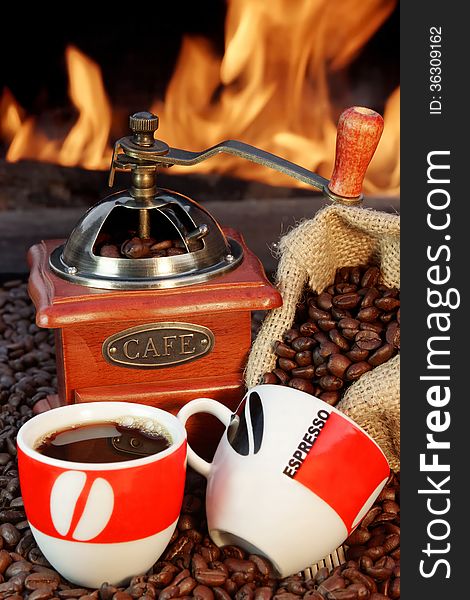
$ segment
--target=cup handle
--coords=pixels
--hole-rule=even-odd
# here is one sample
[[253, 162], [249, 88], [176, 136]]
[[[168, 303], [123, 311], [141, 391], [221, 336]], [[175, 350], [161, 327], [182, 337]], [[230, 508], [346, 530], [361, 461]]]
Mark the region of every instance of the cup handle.
[[[199, 413], [207, 413], [212, 415], [219, 419], [227, 428], [231, 421], [232, 411], [221, 403], [209, 398], [199, 398], [191, 401], [184, 405], [177, 414], [177, 418], [185, 425], [187, 420], [193, 415]], [[211, 464], [199, 456], [188, 444], [187, 451], [188, 462], [191, 467], [207, 478], [211, 468]]]

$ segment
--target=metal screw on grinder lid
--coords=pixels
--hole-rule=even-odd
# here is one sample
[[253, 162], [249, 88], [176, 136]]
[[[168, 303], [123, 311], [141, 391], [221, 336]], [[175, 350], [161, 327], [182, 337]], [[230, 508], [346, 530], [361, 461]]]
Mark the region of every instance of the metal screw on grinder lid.
[[134, 133], [141, 132], [150, 133], [154, 133], [158, 128], [159, 124], [159, 120], [158, 116], [146, 111], [142, 111], [134, 114], [129, 117], [129, 124], [130, 128]]
[[134, 114], [129, 117], [129, 124], [130, 128], [134, 134], [135, 141], [141, 145], [152, 145], [154, 141], [154, 134], [159, 125], [159, 120], [158, 116], [146, 111], [142, 111]]

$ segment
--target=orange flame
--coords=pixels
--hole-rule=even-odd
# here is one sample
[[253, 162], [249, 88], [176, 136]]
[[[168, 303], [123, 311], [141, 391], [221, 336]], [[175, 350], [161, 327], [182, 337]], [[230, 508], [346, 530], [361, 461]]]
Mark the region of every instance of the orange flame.
[[[237, 138], [279, 155], [327, 177], [331, 175], [335, 155], [336, 120], [328, 86], [328, 74], [350, 63], [370, 37], [389, 16], [396, 4], [395, 0], [343, 0], [339, 2], [324, 0], [297, 0], [294, 11], [290, 0], [273, 0], [268, 3], [257, 0], [230, 0], [228, 7], [225, 36], [226, 42], [225, 53], [222, 59], [215, 55], [206, 40], [194, 37], [184, 38], [176, 68], [164, 101], [155, 103], [151, 110], [160, 115], [161, 129], [159, 135], [172, 145], [194, 149], [201, 149], [228, 138]], [[399, 189], [398, 145], [399, 135], [398, 89], [391, 98], [386, 110], [386, 130], [364, 185], [365, 192], [385, 191], [396, 194]], [[232, 157], [221, 157], [192, 167], [199, 172], [225, 172], [237, 176], [261, 180], [277, 185], [296, 185], [295, 181], [281, 174], [274, 173]]]
[[[199, 150], [229, 138], [239, 139], [284, 157], [326, 177], [331, 175], [335, 155], [336, 121], [340, 108], [333, 105], [329, 85], [330, 75], [351, 63], [368, 40], [390, 15], [396, 5], [396, 0], [337, 0], [297, 0], [294, 11], [291, 0], [229, 0], [225, 31], [226, 46], [224, 56], [218, 57], [207, 40], [189, 36], [184, 38], [177, 64], [163, 101], [155, 102], [151, 110], [160, 115], [161, 128], [157, 135], [173, 146]], [[97, 65], [75, 48], [69, 46], [67, 53], [70, 97], [79, 114], [78, 120], [63, 142], [48, 139], [32, 118], [24, 118], [11, 95], [5, 92], [0, 107], [0, 123], [5, 141], [11, 141], [7, 156], [10, 161], [26, 158], [53, 161], [66, 166], [79, 165], [92, 169], [109, 167], [110, 150], [107, 144], [111, 123], [111, 110]], [[363, 190], [368, 193], [399, 193], [399, 88], [390, 97], [386, 105], [384, 134], [367, 174]], [[303, 185], [285, 176], [231, 156], [220, 156], [192, 167], [174, 167], [174, 171], [220, 172], [240, 177], [261, 180], [274, 185]]]
[[[88, 169], [103, 169], [109, 167], [111, 151], [108, 145], [108, 139], [111, 126], [111, 108], [103, 84], [99, 67], [90, 59], [73, 46], [66, 49], [66, 60], [69, 79], [69, 94], [72, 102], [79, 112], [79, 118], [63, 142], [48, 138], [36, 125], [35, 119], [31, 117], [22, 120], [16, 103], [11, 96], [7, 111], [10, 116], [6, 122], [11, 141], [7, 154], [7, 161], [14, 162], [23, 159], [33, 159], [57, 163], [64, 166], [82, 166]], [[2, 117], [2, 132], [5, 131]]]

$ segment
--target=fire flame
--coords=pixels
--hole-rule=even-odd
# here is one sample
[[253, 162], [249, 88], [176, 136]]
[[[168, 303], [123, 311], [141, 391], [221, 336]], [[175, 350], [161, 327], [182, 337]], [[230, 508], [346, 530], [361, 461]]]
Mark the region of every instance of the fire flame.
[[11, 142], [6, 157], [8, 161], [15, 162], [21, 159], [33, 159], [57, 163], [64, 166], [82, 166], [89, 169], [105, 169], [109, 167], [111, 150], [108, 144], [112, 115], [111, 108], [103, 84], [99, 67], [89, 58], [71, 45], [66, 51], [66, 60], [69, 77], [69, 96], [79, 115], [78, 120], [63, 141], [50, 139], [38, 129], [34, 117], [28, 117], [22, 121], [20, 115], [20, 109], [8, 90], [3, 96], [4, 109], [0, 114], [1, 132], [8, 131]]
[[[239, 139], [284, 157], [326, 177], [331, 175], [334, 161], [337, 117], [342, 107], [333, 106], [329, 84], [331, 74], [351, 63], [368, 40], [390, 15], [396, 5], [396, 0], [343, 0], [336, 2], [325, 0], [297, 0], [294, 11], [290, 0], [229, 0], [225, 31], [225, 54], [218, 57], [206, 39], [188, 36], [184, 38], [178, 60], [164, 100], [155, 102], [151, 110], [159, 115], [161, 127], [157, 135], [173, 146], [200, 151], [225, 139]], [[69, 46], [67, 53], [70, 97], [79, 114], [78, 120], [62, 142], [48, 139], [39, 129], [33, 118], [24, 116], [11, 94], [5, 92], [0, 104], [0, 123], [3, 139], [10, 143], [7, 155], [9, 162], [25, 158], [53, 161], [66, 166], [80, 165], [89, 169], [108, 168], [110, 159], [109, 137], [112, 115], [98, 66], [77, 49]], [[364, 192], [398, 194], [400, 177], [399, 154], [399, 108], [400, 94], [398, 88], [388, 99], [385, 109], [385, 129], [375, 156], [369, 168], [364, 185]], [[190, 168], [201, 173], [216, 172], [263, 181], [275, 185], [303, 185], [286, 176], [230, 156], [220, 156]], [[189, 167], [174, 168], [188, 173]]]
[[[325, 0], [298, 0], [294, 11], [290, 0], [273, 0], [269, 3], [256, 0], [231, 0], [228, 6], [225, 35], [226, 44], [223, 58], [218, 57], [205, 39], [187, 37], [183, 42], [179, 58], [164, 101], [155, 103], [151, 110], [160, 115], [161, 128], [158, 135], [175, 146], [200, 149], [228, 138], [237, 138], [284, 157], [326, 177], [331, 175], [335, 153], [336, 128], [328, 83], [328, 74], [349, 64], [370, 37], [388, 17], [396, 4], [394, 0], [369, 0], [359, 3], [355, 0], [336, 2]], [[364, 187], [365, 192], [385, 191], [396, 194], [399, 188], [398, 146], [399, 142], [399, 91], [395, 91], [387, 104], [385, 118], [387, 125], [375, 159], [368, 172]], [[223, 172], [242, 177], [266, 181], [275, 185], [296, 185], [291, 178], [232, 157], [225, 156], [192, 167], [199, 172]]]

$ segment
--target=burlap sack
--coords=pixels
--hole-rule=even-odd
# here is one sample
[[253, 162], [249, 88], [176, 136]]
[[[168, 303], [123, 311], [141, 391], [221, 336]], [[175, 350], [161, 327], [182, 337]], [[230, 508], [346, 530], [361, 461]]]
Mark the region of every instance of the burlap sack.
[[[283, 306], [270, 312], [264, 322], [251, 350], [245, 374], [246, 386], [251, 387], [261, 382], [263, 374], [275, 368], [276, 358], [273, 351], [274, 342], [281, 339], [285, 331], [292, 326], [297, 303], [301, 298], [307, 285], [314, 291], [319, 293], [334, 280], [335, 271], [338, 267], [365, 264], [375, 264], [380, 266], [383, 284], [400, 288], [400, 231], [399, 216], [357, 207], [349, 207], [336, 204], [322, 209], [313, 219], [304, 221], [282, 238], [279, 244], [280, 259], [277, 274], [277, 286], [283, 297]], [[365, 374], [356, 382], [348, 388], [337, 407], [367, 431], [382, 448], [393, 470], [398, 471], [400, 467], [399, 456], [400, 439], [399, 378], [399, 354], [382, 365]]]

